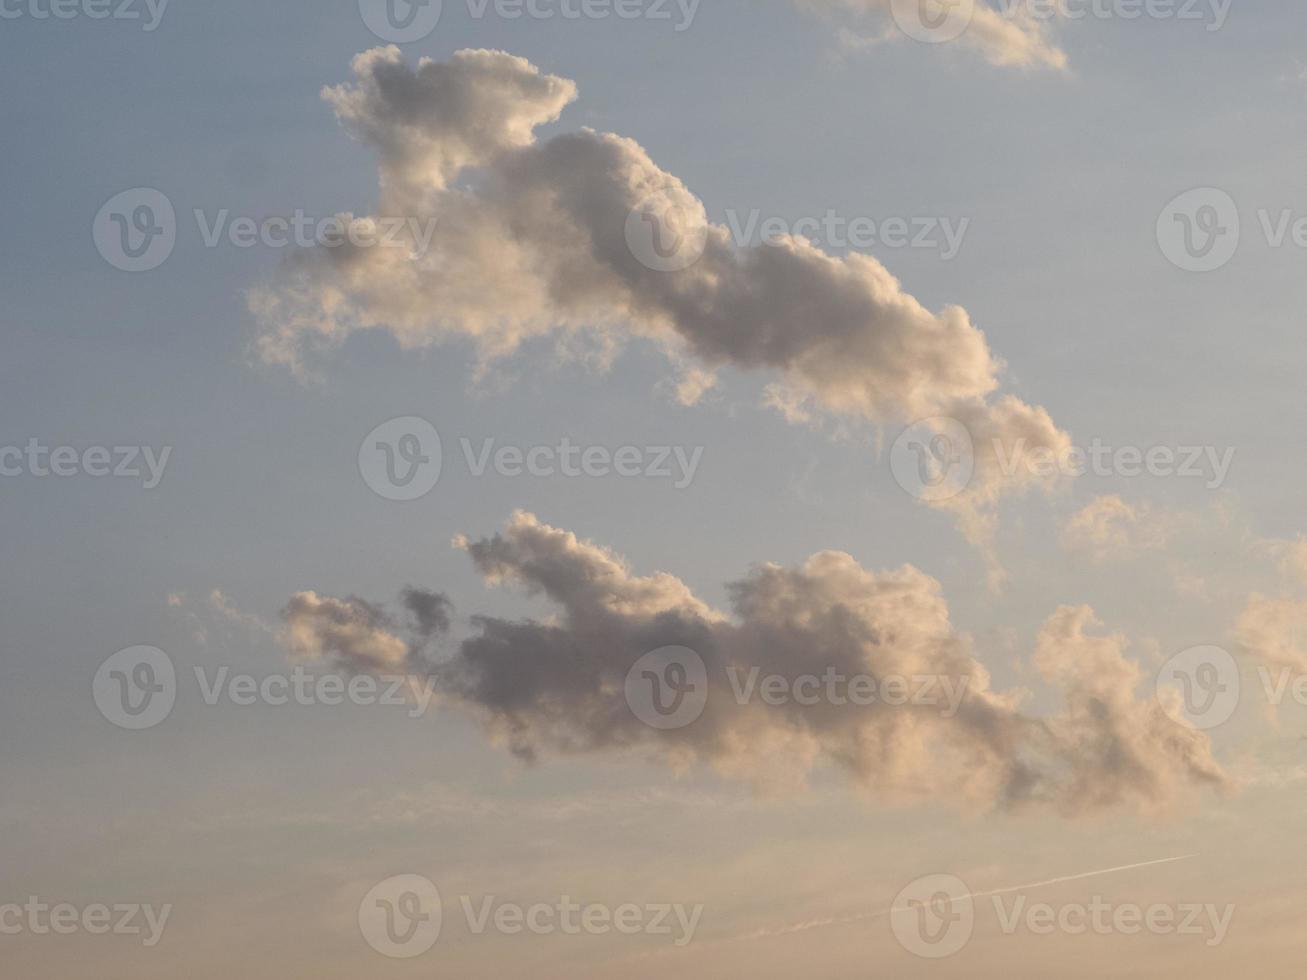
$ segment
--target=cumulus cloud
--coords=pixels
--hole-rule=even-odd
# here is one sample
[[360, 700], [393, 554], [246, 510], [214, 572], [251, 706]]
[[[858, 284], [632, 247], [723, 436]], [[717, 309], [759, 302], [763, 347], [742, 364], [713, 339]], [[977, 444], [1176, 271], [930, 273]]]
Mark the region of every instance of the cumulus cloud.
[[1099, 496], [1069, 518], [1063, 527], [1061, 541], [1065, 549], [1087, 555], [1096, 562], [1133, 557], [1142, 551], [1162, 547], [1166, 542], [1168, 530], [1166, 519], [1144, 504], [1131, 505], [1118, 495]]
[[941, 0], [936, 11], [918, 5], [918, 0], [796, 0], [801, 7], [837, 18], [842, 21], [841, 42], [848, 48], [862, 48], [905, 37], [904, 30], [896, 24], [896, 18], [918, 18], [939, 14], [971, 18], [955, 42], [979, 52], [990, 64], [1002, 67], [1062, 69], [1067, 68], [1067, 56], [1052, 38], [1049, 30], [1051, 18], [1035, 16], [1029, 4], [1013, 2], [997, 9], [986, 0], [964, 0], [949, 7]]
[[[984, 399], [997, 388], [999, 364], [963, 309], [950, 306], [937, 315], [925, 310], [877, 261], [861, 254], [835, 259], [797, 237], [737, 251], [725, 227], [708, 224], [703, 206], [676, 177], [658, 168], [636, 142], [587, 130], [536, 143], [530, 127], [554, 118], [576, 91], [570, 82], [542, 75], [525, 60], [498, 52], [464, 51], [443, 64], [425, 60], [413, 70], [396, 48], [373, 50], [354, 59], [356, 82], [324, 93], [350, 132], [379, 150], [384, 211], [438, 216], [440, 230], [432, 252], [422, 256], [389, 248], [315, 249], [293, 268], [288, 282], [255, 298], [268, 329], [260, 345], [266, 358], [296, 366], [314, 347], [332, 346], [356, 329], [385, 326], [406, 346], [424, 346], [464, 334], [492, 355], [516, 350], [524, 340], [562, 328], [627, 325], [705, 366], [779, 370], [793, 387], [832, 412], [895, 420], [939, 415]], [[634, 254], [626, 236], [628, 220], [642, 206], [657, 215], [677, 215], [684, 237], [703, 237], [704, 254], [686, 270], [652, 270]], [[448, 186], [463, 170], [473, 170], [471, 186]]]
[[[412, 68], [396, 47], [374, 49], [355, 58], [353, 82], [323, 91], [345, 128], [379, 156], [382, 220], [403, 216], [410, 249], [351, 245], [302, 251], [249, 300], [262, 329], [257, 348], [264, 360], [300, 372], [359, 330], [385, 329], [405, 348], [422, 348], [459, 338], [472, 341], [485, 361], [514, 352], [533, 337], [593, 335], [609, 350], [629, 336], [658, 344], [684, 373], [677, 393], [690, 402], [712, 386], [715, 371], [725, 367], [778, 374], [769, 399], [799, 417], [819, 412], [880, 425], [899, 425], [937, 416], [959, 419], [977, 435], [977, 477], [966, 497], [951, 504], [978, 539], [985, 539], [992, 506], [1004, 491], [1048, 480], [1002, 472], [993, 453], [996, 442], [1059, 450], [1070, 443], [1044, 410], [998, 392], [1002, 365], [964, 309], [953, 305], [933, 313], [907, 292], [882, 264], [867, 255], [830, 256], [802, 238], [789, 237], [751, 248], [736, 248], [726, 227], [709, 222], [703, 205], [677, 177], [659, 168], [637, 142], [586, 129], [539, 140], [534, 129], [555, 120], [577, 93], [574, 84], [500, 51], [460, 51], [443, 64], [425, 58]], [[428, 248], [412, 237], [434, 221], [438, 231]]]
[[510, 150], [527, 147], [535, 142], [534, 128], [558, 118], [563, 108], [577, 97], [574, 82], [542, 74], [526, 60], [491, 51], [460, 50], [447, 64], [424, 59], [416, 72], [409, 68], [393, 48], [372, 50], [357, 57], [353, 66], [360, 84], [325, 88], [323, 96], [355, 137], [375, 148], [380, 157], [383, 181], [397, 194], [423, 195], [428, 189], [443, 189], [464, 169], [482, 164]]
[[1267, 595], [1259, 592], [1251, 594], [1236, 624], [1236, 639], [1243, 650], [1269, 667], [1279, 670], [1288, 669], [1298, 673], [1307, 673], [1307, 537], [1289, 541], [1270, 541], [1263, 547], [1278, 564], [1282, 581], [1279, 595]]
[[[1061, 609], [1040, 635], [1035, 663], [1066, 704], [1061, 713], [1039, 718], [1021, 710], [1025, 693], [996, 691], [968, 636], [954, 630], [939, 582], [909, 565], [889, 573], [868, 571], [846, 553], [821, 552], [796, 569], [764, 564], [729, 586], [730, 612], [713, 609], [672, 574], [637, 575], [614, 553], [519, 511], [501, 532], [482, 540], [457, 539], [488, 583], [514, 585], [548, 600], [557, 612], [546, 621], [480, 617], [449, 659], [424, 660], [449, 700], [473, 712], [494, 739], [528, 761], [549, 755], [632, 751], [684, 768], [700, 763], [767, 789], [801, 786], [816, 767], [838, 766], [864, 791], [886, 801], [937, 799], [980, 808], [1046, 804], [1075, 815], [1121, 804], [1160, 809], [1190, 788], [1226, 784], [1206, 736], [1172, 722], [1155, 699], [1136, 697], [1141, 677], [1119, 637], [1091, 637], [1092, 611]], [[702, 716], [682, 729], [658, 730], [643, 723], [626, 699], [625, 678], [643, 654], [668, 646], [689, 647], [707, 666], [708, 699]], [[375, 669], [375, 651], [408, 652], [410, 666], [429, 655], [371, 605], [348, 599], [346, 616], [337, 610], [310, 617], [331, 627], [316, 645], [326, 657], [354, 657], [359, 670]], [[749, 678], [830, 676], [910, 679], [907, 701], [741, 697]], [[292, 602], [287, 619], [327, 606], [330, 599]], [[932, 699], [917, 685], [920, 678], [936, 678]], [[350, 623], [347, 643], [337, 638], [336, 622]], [[948, 689], [963, 692], [944, 709]]]
[[1045, 721], [1069, 772], [1062, 791], [1080, 806], [1091, 810], [1133, 801], [1149, 806], [1165, 805], [1188, 782], [1222, 787], [1227, 779], [1213, 758], [1207, 737], [1177, 723], [1178, 705], [1172, 715], [1158, 699], [1135, 697], [1143, 679], [1139, 665], [1125, 657], [1126, 639], [1118, 634], [1095, 636], [1087, 631], [1100, 625], [1090, 607], [1063, 607], [1048, 620], [1040, 633], [1034, 662], [1044, 679], [1065, 693], [1066, 711]]
[[404, 670], [421, 660], [422, 652], [430, 641], [449, 628], [449, 604], [446, 598], [437, 594], [410, 588], [403, 593], [402, 604], [409, 615], [407, 639], [397, 635], [404, 626], [381, 607], [354, 597], [342, 599], [321, 596], [311, 591], [295, 594], [282, 612], [284, 628], [280, 638], [294, 657], [309, 660], [326, 660], [338, 668], [362, 672], [374, 672]]

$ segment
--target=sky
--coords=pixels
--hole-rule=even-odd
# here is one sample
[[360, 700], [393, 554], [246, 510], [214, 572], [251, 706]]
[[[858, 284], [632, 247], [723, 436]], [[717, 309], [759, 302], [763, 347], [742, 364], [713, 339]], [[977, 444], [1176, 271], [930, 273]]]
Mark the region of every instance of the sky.
[[1303, 173], [1307, 11], [1251, 0], [671, 0], [393, 1], [0, 0], [0, 329], [0, 740], [0, 961], [13, 977], [712, 977], [1226, 977], [1236, 968], [1296, 977], [1303, 950], [1295, 915], [1307, 891], [1295, 818], [1307, 799], [1307, 543], [1294, 419], [1307, 210]]

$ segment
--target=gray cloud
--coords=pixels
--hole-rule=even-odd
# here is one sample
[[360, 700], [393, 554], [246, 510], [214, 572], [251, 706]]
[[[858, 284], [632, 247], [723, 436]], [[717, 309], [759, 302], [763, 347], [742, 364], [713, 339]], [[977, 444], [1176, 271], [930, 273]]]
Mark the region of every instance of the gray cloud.
[[[708, 222], [703, 205], [677, 177], [659, 168], [637, 142], [587, 129], [537, 141], [533, 129], [556, 118], [577, 93], [573, 84], [503, 52], [461, 51], [444, 64], [424, 59], [414, 69], [395, 47], [371, 50], [354, 59], [355, 81], [323, 92], [348, 131], [379, 155], [383, 214], [436, 219], [438, 230], [430, 249], [341, 247], [306, 250], [284, 266], [277, 281], [251, 293], [251, 307], [263, 327], [257, 348], [264, 360], [302, 372], [358, 330], [385, 329], [405, 348], [421, 348], [458, 338], [472, 339], [486, 361], [514, 352], [530, 338], [587, 332], [609, 349], [631, 336], [655, 343], [685, 372], [679, 393], [690, 402], [712, 386], [714, 371], [726, 367], [777, 374], [769, 399], [796, 417], [820, 412], [885, 426], [941, 416], [960, 419], [977, 435], [977, 475], [969, 492], [949, 503], [976, 541], [992, 539], [992, 510], [1002, 493], [1048, 483], [1029, 472], [1003, 473], [993, 453], [994, 441], [1060, 450], [1070, 442], [1044, 410], [998, 392], [1001, 363], [961, 306], [929, 312], [874, 258], [856, 253], [836, 258], [793, 236], [753, 248], [736, 248], [726, 227]], [[677, 226], [682, 241], [702, 242], [702, 255], [686, 268], [663, 272], [638, 259], [628, 239], [628, 220], [652, 213]]]
[[[484, 540], [457, 540], [489, 584], [512, 584], [548, 598], [558, 611], [548, 622], [474, 618], [475, 634], [461, 641], [451, 658], [432, 664], [447, 698], [475, 714], [492, 738], [523, 758], [630, 750], [682, 768], [702, 763], [768, 790], [801, 787], [815, 768], [834, 765], [870, 795], [888, 801], [939, 799], [970, 807], [1048, 805], [1073, 815], [1121, 805], [1163, 809], [1193, 787], [1226, 785], [1206, 735], [1174, 723], [1154, 699], [1136, 697], [1142, 676], [1117, 636], [1091, 636], [1092, 610], [1066, 608], [1052, 617], [1040, 635], [1034, 663], [1065, 702], [1061, 713], [1037, 718], [1020, 710], [1024, 693], [995, 691], [967, 636], [955, 632], [938, 582], [911, 566], [880, 574], [866, 570], [847, 554], [824, 551], [796, 569], [764, 564], [729, 587], [730, 614], [710, 608], [673, 575], [636, 576], [616, 554], [519, 512], [500, 533]], [[938, 676], [966, 686], [956, 714], [925, 704], [741, 703], [728, 676], [755, 669], [793, 679], [803, 675]], [[702, 717], [682, 730], [658, 731], [640, 722], [624, 699], [625, 676], [642, 654], [672, 644], [697, 650], [708, 666], [709, 699]], [[412, 649], [413, 639], [394, 634], [388, 644], [364, 631], [358, 667], [367, 670], [375, 648]], [[359, 607], [369, 631], [378, 625], [370, 607]], [[321, 644], [326, 654], [342, 656], [344, 643]]]
[[451, 605], [443, 595], [412, 588], [404, 590], [400, 601], [408, 614], [407, 624], [401, 624], [382, 607], [355, 597], [341, 599], [321, 596], [311, 590], [296, 594], [282, 611], [283, 629], [279, 634], [280, 642], [297, 658], [327, 660], [336, 667], [361, 672], [405, 671], [425, 665], [424, 654], [431, 642], [449, 630]]
[[1089, 606], [1060, 608], [1045, 624], [1038, 638], [1034, 663], [1046, 681], [1064, 693], [1065, 711], [1044, 721], [1058, 748], [1065, 771], [1061, 789], [1064, 805], [1091, 810], [1135, 801], [1149, 807], [1166, 805], [1186, 783], [1221, 787], [1227, 779], [1213, 758], [1208, 737], [1175, 722], [1156, 698], [1138, 699], [1135, 694], [1145, 680], [1139, 665], [1125, 656], [1126, 640], [1120, 634], [1092, 635], [1087, 630], [1101, 625]]
[[448, 632], [451, 626], [452, 606], [448, 598], [441, 594], [410, 587], [402, 593], [402, 603], [411, 618], [411, 629], [422, 641], [427, 642]]

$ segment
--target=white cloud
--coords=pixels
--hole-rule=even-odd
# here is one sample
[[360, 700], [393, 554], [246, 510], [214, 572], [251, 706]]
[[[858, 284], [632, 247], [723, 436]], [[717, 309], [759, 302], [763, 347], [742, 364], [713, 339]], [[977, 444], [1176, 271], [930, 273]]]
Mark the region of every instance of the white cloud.
[[391, 619], [378, 607], [355, 598], [341, 599], [320, 596], [312, 591], [297, 593], [282, 612], [286, 627], [281, 641], [294, 656], [305, 659], [329, 659], [337, 665], [363, 671], [379, 671], [403, 667], [409, 658], [410, 648], [407, 642], [394, 634]]
[[1157, 699], [1135, 696], [1144, 679], [1139, 664], [1125, 657], [1126, 639], [1120, 635], [1092, 636], [1087, 630], [1100, 625], [1089, 607], [1063, 607], [1046, 622], [1038, 639], [1035, 664], [1045, 680], [1064, 691], [1066, 711], [1045, 721], [1070, 772], [1062, 788], [1062, 805], [1078, 810], [1094, 810], [1133, 801], [1149, 806], [1165, 806], [1189, 781], [1220, 786], [1226, 779], [1211, 755], [1208, 739], [1178, 725]]
[[1061, 542], [1068, 551], [1086, 554], [1096, 562], [1136, 557], [1142, 551], [1160, 548], [1165, 545], [1169, 530], [1167, 518], [1146, 504], [1131, 505], [1118, 495], [1099, 496], [1068, 519], [1062, 530]]
[[[995, 443], [1062, 450], [1070, 443], [1044, 410], [998, 392], [1002, 365], [964, 309], [955, 305], [929, 312], [877, 260], [865, 255], [830, 256], [799, 237], [750, 248], [736, 248], [726, 227], [709, 223], [702, 203], [632, 140], [587, 129], [537, 141], [533, 128], [555, 119], [576, 93], [575, 85], [502, 52], [461, 51], [444, 64], [424, 59], [413, 69], [394, 46], [366, 52], [354, 60], [355, 81], [324, 92], [347, 129], [379, 155], [383, 215], [417, 217], [410, 227], [438, 224], [430, 249], [337, 247], [308, 250], [289, 263], [276, 282], [251, 294], [251, 307], [263, 327], [257, 348], [264, 360], [301, 372], [359, 330], [384, 329], [406, 348], [422, 348], [460, 338], [473, 340], [485, 362], [514, 352], [532, 338], [598, 333], [609, 349], [628, 336], [653, 341], [685, 372], [677, 391], [691, 402], [711, 387], [718, 368], [764, 371], [781, 377], [769, 390], [769, 401], [797, 419], [818, 412], [872, 424], [904, 424], [931, 417], [954, 417], [971, 428], [978, 449], [976, 478], [968, 493], [949, 503], [975, 541], [992, 540], [993, 507], [1003, 493], [1049, 483], [1028, 472], [1004, 474], [992, 449]], [[679, 228], [680, 241], [702, 242], [702, 255], [686, 267], [664, 272], [637, 257], [627, 225], [650, 211]]]
[[1269, 667], [1307, 673], [1307, 537], [1293, 540], [1274, 540], [1263, 542], [1260, 550], [1275, 561], [1281, 576], [1281, 593], [1273, 596], [1257, 592], [1250, 595], [1236, 625], [1236, 638], [1242, 649]]
[[[1067, 68], [1067, 55], [1052, 39], [1049, 27], [1052, 19], [1034, 16], [1028, 4], [1010, 3], [1007, 12], [992, 6], [985, 0], [962, 0], [954, 16], [963, 16], [970, 10], [970, 22], [955, 42], [979, 52], [990, 64], [1001, 67], [1063, 69]], [[904, 31], [894, 23], [895, 0], [796, 0], [801, 7], [829, 15], [841, 22], [840, 39], [845, 48], [856, 49], [869, 47], [891, 40], [905, 39]], [[900, 15], [917, 16], [915, 0], [900, 4]], [[940, 12], [945, 9], [941, 1]]]
[[[1044, 679], [1065, 699], [1064, 711], [1040, 718], [1019, 710], [1024, 691], [996, 692], [968, 637], [955, 631], [939, 583], [910, 565], [891, 572], [869, 572], [847, 554], [823, 551], [796, 569], [764, 564], [728, 587], [730, 614], [712, 609], [672, 574], [637, 575], [608, 550], [518, 512], [499, 535], [476, 541], [458, 539], [488, 583], [511, 583], [545, 596], [559, 612], [547, 622], [474, 618], [478, 633], [463, 640], [452, 659], [426, 663], [439, 676], [445, 696], [475, 713], [492, 737], [526, 760], [553, 754], [637, 751], [681, 768], [700, 763], [767, 789], [802, 786], [812, 769], [832, 765], [846, 771], [859, 788], [885, 801], [944, 800], [965, 807], [1048, 805], [1072, 814], [1127, 804], [1148, 810], [1167, 806], [1191, 788], [1227, 785], [1206, 735], [1174, 723], [1154, 698], [1137, 696], [1142, 677], [1119, 636], [1092, 636], [1093, 614], [1088, 608], [1059, 610], [1041, 632], [1035, 661]], [[819, 675], [946, 678], [966, 692], [952, 713], [935, 704], [763, 702], [741, 698], [728, 677], [752, 670], [788, 678]], [[697, 651], [708, 667], [709, 698], [703, 715], [688, 727], [664, 732], [644, 725], [624, 700], [624, 678], [642, 654], [673, 644]], [[392, 629], [386, 640], [374, 635], [386, 618], [377, 608], [351, 599], [368, 637], [354, 662], [358, 669], [375, 669], [371, 648], [416, 650], [421, 646]], [[324, 656], [352, 657], [350, 644], [323, 645]]]
[[1270, 667], [1291, 669], [1298, 673], [1307, 673], [1307, 599], [1276, 597], [1254, 594], [1241, 614], [1236, 628], [1237, 638], [1242, 647]]

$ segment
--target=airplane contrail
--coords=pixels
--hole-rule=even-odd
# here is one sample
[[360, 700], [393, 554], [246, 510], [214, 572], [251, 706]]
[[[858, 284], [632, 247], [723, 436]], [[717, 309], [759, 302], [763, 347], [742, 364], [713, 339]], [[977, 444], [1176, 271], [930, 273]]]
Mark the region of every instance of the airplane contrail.
[[[1029, 890], [1131, 870], [1177, 862], [1194, 858], [1198, 854], [1188, 854], [1058, 877], [1038, 882], [1002, 888], [979, 893], [973, 893], [952, 899], [950, 904], [955, 905], [963, 901]], [[846, 916], [822, 919], [740, 935], [727, 940], [731, 942], [783, 936], [831, 926], [848, 924], [875, 919], [910, 910], [903, 907], [892, 907], [881, 911], [850, 914]]]
[[[881, 911], [857, 913], [757, 931], [708, 941], [710, 945], [725, 944], [790, 935], [826, 927], [849, 924], [881, 918], [899, 912], [910, 910], [902, 907], [892, 907]], [[1056, 884], [1087, 879], [1142, 868], [1162, 865], [1191, 859], [1199, 855], [1195, 853], [1136, 863], [1048, 879], [1043, 881], [969, 894], [952, 900], [950, 904], [975, 899], [1050, 886]], [[644, 951], [621, 959], [624, 960], [643, 960], [661, 958], [674, 953], [684, 953], [684, 949], [661, 949]]]

